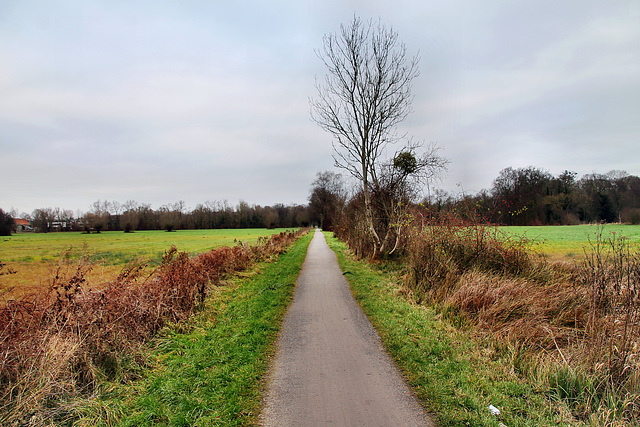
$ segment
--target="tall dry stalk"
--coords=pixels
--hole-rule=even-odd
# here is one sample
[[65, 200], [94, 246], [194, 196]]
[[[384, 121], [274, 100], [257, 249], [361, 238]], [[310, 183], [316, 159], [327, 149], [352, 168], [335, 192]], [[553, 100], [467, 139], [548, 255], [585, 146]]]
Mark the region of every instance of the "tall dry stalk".
[[[599, 364], [607, 366], [610, 386], [617, 389], [637, 389], [640, 384], [630, 384], [630, 381], [636, 382], [637, 372], [639, 367], [640, 317], [640, 250], [632, 247], [628, 240], [613, 233], [608, 238], [604, 238], [601, 228], [594, 241], [590, 242], [590, 250], [585, 250], [586, 258], [580, 281], [591, 289], [591, 303], [589, 320], [585, 335], [585, 347], [590, 360], [595, 365]], [[597, 349], [607, 349], [604, 353]]]

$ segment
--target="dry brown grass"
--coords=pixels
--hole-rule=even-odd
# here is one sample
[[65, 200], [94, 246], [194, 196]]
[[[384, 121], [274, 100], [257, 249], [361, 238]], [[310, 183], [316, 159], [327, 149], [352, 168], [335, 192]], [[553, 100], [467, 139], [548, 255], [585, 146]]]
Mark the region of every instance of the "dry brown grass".
[[561, 282], [546, 284], [532, 284], [530, 279], [487, 274], [475, 270], [464, 274], [459, 279], [457, 289], [445, 299], [445, 303], [453, 306], [472, 317], [479, 327], [490, 330], [500, 338], [514, 342], [523, 342], [547, 350], [565, 345], [575, 339], [576, 331], [584, 328], [589, 307], [587, 293], [584, 289], [578, 290], [566, 283]]
[[245, 269], [254, 262], [279, 254], [298, 237], [293, 233], [281, 233], [261, 240], [257, 246], [238, 245], [232, 248], [222, 247], [192, 258], [173, 247], [165, 253], [162, 264], [150, 274], [144, 262], [131, 263], [113, 279], [98, 290], [90, 290], [87, 286], [87, 276], [95, 266], [84, 259], [72, 263], [63, 254], [49, 282], [49, 286], [18, 300], [9, 301], [0, 311], [0, 425], [42, 425], [64, 419], [65, 407], [59, 403], [69, 398], [95, 392], [101, 378], [128, 380], [132, 374], [123, 371], [122, 360], [140, 357], [138, 348], [165, 325], [184, 321], [201, 306], [211, 286], [219, 286], [225, 274]]
[[[40, 289], [48, 287], [52, 276], [55, 274], [58, 264], [54, 262], [42, 261], [34, 261], [30, 262], [14, 262], [10, 264], [16, 273], [0, 278], [0, 306], [5, 304], [8, 300], [18, 300], [36, 292]], [[85, 286], [89, 289], [100, 289], [106, 286], [122, 269], [123, 265], [108, 265], [95, 263], [92, 270], [85, 276], [86, 282]], [[150, 267], [148, 269], [149, 273], [154, 269]]]
[[475, 224], [437, 221], [429, 227], [422, 228], [414, 233], [407, 259], [408, 270], [405, 283], [409, 290], [417, 299], [431, 302], [444, 308], [445, 312], [464, 316], [478, 331], [515, 349], [517, 369], [534, 376], [549, 386], [558, 397], [572, 402], [575, 417], [600, 425], [634, 424], [640, 421], [640, 253], [616, 235], [608, 238], [600, 235], [585, 254], [585, 260], [579, 264], [556, 263], [548, 264], [528, 253], [525, 242], [498, 235], [498, 229]]

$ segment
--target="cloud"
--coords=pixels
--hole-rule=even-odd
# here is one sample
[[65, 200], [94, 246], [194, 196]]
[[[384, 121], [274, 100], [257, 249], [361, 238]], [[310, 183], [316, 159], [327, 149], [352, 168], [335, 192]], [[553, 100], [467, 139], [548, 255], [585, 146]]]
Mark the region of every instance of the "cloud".
[[50, 205], [86, 210], [95, 199], [136, 200], [158, 206], [181, 199], [191, 206], [209, 200], [247, 201], [260, 204], [305, 203], [315, 172], [332, 168], [331, 139], [309, 119], [308, 98], [315, 95], [314, 78], [325, 73], [314, 51], [321, 46], [323, 34], [336, 31], [356, 14], [392, 25], [412, 54], [420, 52], [422, 73], [414, 82], [414, 111], [400, 129], [421, 140], [437, 142], [452, 162], [448, 176], [441, 184], [445, 189], [475, 191], [489, 187], [501, 168], [535, 165], [558, 173], [567, 168], [582, 173], [620, 169], [639, 175], [640, 60], [640, 11], [627, 1], [507, 2], [346, 2], [200, 2], [160, 3], [49, 2], [26, 0], [0, 3], [0, 123], [1, 181], [20, 183], [0, 188], [2, 207], [29, 210]]
[[640, 51], [631, 47], [640, 45], [640, 21], [613, 7], [603, 10], [586, 3], [583, 8], [554, 9], [554, 13], [532, 11], [528, 2], [519, 12], [506, 7], [491, 15], [492, 27], [471, 27], [458, 38], [469, 42], [469, 46], [462, 46], [460, 54], [443, 58], [457, 67], [439, 66], [456, 71], [448, 76], [438, 73], [439, 85], [431, 90], [432, 96], [418, 99], [416, 111], [418, 117], [411, 119], [413, 132], [434, 136], [453, 160], [446, 185], [453, 190], [458, 182], [475, 191], [488, 187], [501, 168], [532, 165], [551, 169], [556, 174], [567, 168], [584, 174], [596, 169], [604, 172], [613, 168], [623, 168], [634, 174], [639, 172], [637, 164], [627, 160], [640, 157], [640, 148], [632, 143], [640, 131], [640, 124], [632, 118], [640, 113], [640, 107], [636, 101], [640, 88]]

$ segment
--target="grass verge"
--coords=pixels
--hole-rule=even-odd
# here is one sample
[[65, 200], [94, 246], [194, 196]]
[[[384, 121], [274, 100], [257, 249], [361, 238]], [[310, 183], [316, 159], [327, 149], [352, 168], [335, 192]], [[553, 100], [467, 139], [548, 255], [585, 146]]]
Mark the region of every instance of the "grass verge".
[[100, 397], [84, 404], [77, 412], [84, 414], [75, 425], [170, 426], [230, 426], [249, 425], [257, 423], [261, 402], [260, 390], [281, 322], [293, 292], [295, 282], [305, 257], [312, 232], [300, 239], [274, 263], [258, 265], [259, 274], [249, 277], [233, 279], [227, 286], [217, 288], [208, 298], [205, 309], [186, 324], [180, 324], [166, 329], [156, 341], [150, 360], [151, 368], [140, 381], [127, 385], [104, 383]]
[[[379, 270], [365, 262], [355, 260], [343, 243], [326, 233], [327, 243], [336, 252], [341, 267], [350, 283], [353, 294], [377, 330], [385, 346], [402, 371], [419, 400], [434, 414], [439, 426], [497, 426], [501, 423], [510, 426], [580, 425], [563, 402], [553, 397], [548, 388], [528, 382], [521, 373], [521, 352], [514, 348], [497, 344], [476, 336], [463, 318], [455, 315], [448, 316], [424, 305], [414, 304], [398, 284], [401, 278], [393, 281], [394, 272]], [[500, 409], [500, 416], [491, 415], [489, 404]]]

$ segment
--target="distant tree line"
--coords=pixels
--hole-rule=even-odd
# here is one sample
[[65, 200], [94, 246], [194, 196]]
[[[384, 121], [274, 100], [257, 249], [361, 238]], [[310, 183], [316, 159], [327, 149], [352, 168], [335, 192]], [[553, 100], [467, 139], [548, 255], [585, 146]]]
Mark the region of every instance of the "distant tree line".
[[[309, 226], [310, 222], [308, 206], [276, 204], [271, 206], [250, 205], [243, 201], [233, 207], [226, 202], [208, 202], [198, 205], [192, 210], [187, 209], [184, 201], [164, 205], [154, 210], [150, 205], [131, 200], [124, 203], [97, 200], [88, 212], [74, 214], [73, 211], [60, 208], [44, 208], [36, 209], [30, 214], [13, 212], [13, 216], [29, 219], [36, 232], [69, 231], [100, 232], [105, 230], [132, 232], [139, 230], [159, 230], [174, 231], [180, 229], [217, 229], [240, 228], [284, 228]], [[10, 220], [12, 215], [7, 214]]]
[[[473, 195], [455, 195], [439, 190], [419, 203], [419, 198], [407, 196], [418, 184], [405, 185], [403, 192], [394, 191], [389, 196], [390, 190], [398, 187], [395, 183], [372, 192], [378, 219], [393, 217], [383, 209], [384, 204], [379, 202], [383, 197], [391, 197], [403, 202], [396, 204], [407, 207], [402, 211], [403, 217], [396, 215], [391, 223], [400, 225], [437, 212], [454, 212], [459, 216], [483, 223], [506, 225], [575, 225], [584, 223], [617, 222], [633, 224], [640, 224], [640, 178], [621, 171], [611, 171], [605, 174], [593, 173], [585, 175], [578, 179], [575, 172], [565, 171], [556, 176], [542, 169], [530, 166], [525, 168], [507, 168], [501, 171], [489, 190], [483, 190]], [[346, 236], [353, 235], [358, 222], [362, 222], [364, 202], [361, 189], [354, 189], [350, 197], [339, 174], [331, 172], [320, 172], [312, 185], [309, 201], [309, 213], [313, 223]]]
[[[454, 195], [438, 190], [419, 205], [411, 192], [417, 192], [418, 182], [407, 182], [406, 166], [396, 161], [386, 173], [381, 174], [381, 180], [372, 193], [372, 207], [376, 213], [376, 227], [388, 229], [405, 223], [412, 212], [416, 214], [418, 205], [430, 211], [455, 211], [461, 215], [469, 215], [482, 222], [505, 225], [568, 225], [599, 222], [616, 222], [640, 224], [640, 178], [621, 171], [611, 171], [605, 174], [593, 173], [578, 178], [575, 172], [565, 171], [556, 176], [538, 167], [504, 168], [493, 182], [491, 189], [472, 195]], [[364, 202], [361, 188], [349, 192], [340, 174], [332, 172], [319, 172], [311, 187], [308, 205], [291, 205], [277, 204], [270, 206], [250, 205], [243, 201], [234, 206], [224, 202], [206, 202], [189, 211], [182, 200], [153, 210], [150, 205], [130, 200], [124, 203], [112, 201], [96, 201], [89, 212], [83, 213], [57, 208], [42, 208], [34, 210], [31, 214], [0, 211], [0, 235], [8, 235], [15, 227], [13, 218], [27, 218], [36, 232], [67, 231], [98, 232], [108, 230], [131, 232], [138, 230], [160, 230], [234, 228], [273, 228], [317, 225], [326, 230], [354, 231], [364, 216]], [[399, 155], [395, 160], [414, 159], [409, 156]], [[386, 198], [396, 200], [395, 204], [385, 203]]]
[[585, 175], [578, 179], [576, 173], [567, 170], [555, 176], [540, 168], [531, 166], [524, 168], [507, 168], [502, 170], [494, 181], [491, 189], [482, 191], [475, 195], [454, 196], [440, 191], [429, 203], [430, 207], [439, 210], [457, 210], [461, 212], [475, 212], [486, 222], [505, 225], [571, 225], [585, 223], [604, 222], [609, 223], [616, 222], [640, 224], [640, 178], [621, 171], [614, 170], [605, 174], [593, 173]]

